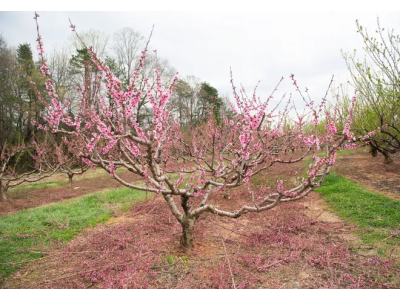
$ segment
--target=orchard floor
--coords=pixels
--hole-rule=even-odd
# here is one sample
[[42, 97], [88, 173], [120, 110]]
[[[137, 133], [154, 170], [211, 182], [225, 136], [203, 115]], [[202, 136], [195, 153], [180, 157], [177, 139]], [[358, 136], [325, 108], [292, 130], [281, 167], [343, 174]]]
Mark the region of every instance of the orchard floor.
[[[226, 219], [207, 214], [198, 221], [195, 233], [196, 240], [195, 248], [187, 254], [179, 246], [180, 227], [170, 214], [161, 198], [137, 206], [128, 213], [90, 230], [85, 230], [75, 239], [66, 245], [43, 250], [48, 254], [42, 259], [34, 262], [4, 282], [3, 288], [235, 288], [400, 288], [399, 278], [391, 278], [395, 272], [393, 261], [378, 258], [371, 247], [362, 247], [353, 231], [353, 227], [324, 210], [325, 204], [314, 194], [303, 202], [289, 203], [263, 214], [252, 214], [237, 220]], [[222, 207], [227, 206], [229, 201], [221, 196], [213, 200]], [[246, 190], [236, 193], [237, 199], [246, 196]]]
[[[286, 288], [400, 288], [399, 265], [398, 253], [390, 259], [379, 258], [374, 248], [363, 245], [356, 234], [354, 226], [341, 220], [329, 211], [329, 207], [315, 192], [303, 200], [291, 203], [285, 203], [269, 211], [258, 214], [250, 214], [235, 220], [204, 213], [197, 222], [195, 233], [195, 248], [188, 253], [179, 248], [180, 226], [171, 214], [163, 200], [157, 197], [135, 206], [132, 210], [97, 227], [82, 231], [77, 238], [66, 244], [42, 249], [44, 257], [29, 264], [4, 282], [2, 288]], [[234, 210], [251, 199], [247, 187], [241, 187], [228, 194], [214, 194], [209, 201], [222, 208]], [[267, 179], [275, 182], [279, 178], [295, 182], [303, 166], [277, 165], [270, 170]], [[338, 172], [346, 172], [349, 165], [345, 156], [338, 159]], [[266, 179], [258, 177], [251, 181], [252, 190], [260, 192], [260, 184]], [[364, 154], [355, 152], [354, 157], [363, 161]], [[195, 198], [193, 206], [198, 205]], [[361, 165], [352, 160], [357, 166]]]
[[[64, 174], [58, 173], [47, 179], [47, 181], [39, 181], [39, 183], [43, 183], [43, 187], [37, 188], [28, 184], [22, 185], [16, 188], [10, 188], [8, 195], [9, 201], [0, 202], [0, 217], [9, 214], [22, 210], [61, 201], [81, 196], [105, 189], [116, 188], [122, 187], [122, 185], [117, 181], [111, 178], [106, 172], [101, 169], [91, 170], [83, 174], [74, 176], [72, 189], [68, 185], [68, 177]], [[127, 173], [121, 174], [122, 178], [131, 182], [139, 179], [134, 175]], [[59, 184], [63, 184], [62, 186], [52, 187], [54, 183]]]

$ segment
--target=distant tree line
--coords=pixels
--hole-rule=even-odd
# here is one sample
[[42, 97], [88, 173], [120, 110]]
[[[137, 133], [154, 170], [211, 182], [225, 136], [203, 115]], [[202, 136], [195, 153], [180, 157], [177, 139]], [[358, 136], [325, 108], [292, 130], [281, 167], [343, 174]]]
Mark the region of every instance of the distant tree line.
[[[40, 71], [41, 64], [35, 58], [30, 44], [25, 43], [19, 44], [16, 48], [8, 45], [4, 37], [0, 34], [0, 152], [6, 144], [10, 146], [29, 143], [42, 138], [43, 133], [37, 126], [44, 123], [41, 116], [50, 97], [39, 100], [35, 89], [46, 96], [45, 80]], [[78, 113], [78, 104], [84, 92], [93, 108], [99, 107], [98, 99], [102, 97], [104, 81], [99, 80], [100, 71], [93, 63], [87, 48], [82, 47], [78, 40], [71, 38], [69, 46], [55, 48], [46, 55], [46, 62], [59, 97], [61, 101], [69, 101], [68, 109], [71, 114]], [[223, 112], [230, 110], [226, 100], [219, 95], [217, 89], [196, 77], [192, 75], [181, 78], [175, 88], [174, 96], [168, 108], [180, 121], [182, 131], [189, 126], [197, 126], [206, 120], [212, 114], [219, 123]], [[142, 51], [146, 45], [147, 39], [131, 28], [123, 28], [111, 38], [105, 34], [91, 29], [81, 35], [86, 44], [91, 46], [110, 68], [113, 73], [126, 87], [132, 79], [132, 75]], [[135, 113], [139, 124], [150, 124], [152, 117], [146, 87], [147, 83], [154, 86], [156, 82], [155, 69], [159, 70], [164, 86], [169, 85], [177, 72], [166, 59], [158, 57], [156, 51], [149, 53], [141, 72], [141, 81], [137, 88], [143, 92]], [[107, 101], [113, 101], [110, 97], [104, 94]], [[35, 87], [31, 86], [28, 82], [35, 82]], [[144, 78], [151, 78], [145, 82]]]

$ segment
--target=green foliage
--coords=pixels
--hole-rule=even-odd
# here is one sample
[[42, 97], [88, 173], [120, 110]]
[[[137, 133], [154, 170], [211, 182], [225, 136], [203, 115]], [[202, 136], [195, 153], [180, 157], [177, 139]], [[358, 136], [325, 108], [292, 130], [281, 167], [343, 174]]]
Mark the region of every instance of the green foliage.
[[24, 185], [22, 185], [16, 186], [10, 189], [9, 193], [11, 194], [13, 193], [24, 194], [29, 190], [38, 189], [45, 188], [43, 189], [58, 187], [62, 186], [68, 183], [67, 181], [63, 182], [57, 181], [44, 181], [40, 182], [35, 182]]
[[193, 76], [188, 76], [184, 79], [182, 79], [177, 82], [174, 87], [174, 94], [171, 101], [171, 105], [170, 109], [174, 111], [180, 122], [180, 130], [185, 131], [188, 126], [200, 126], [211, 117], [215, 120], [217, 124], [221, 124], [223, 112], [228, 116], [230, 113], [224, 101], [224, 99], [219, 96], [218, 91], [207, 82], [202, 82], [197, 78]]
[[212, 113], [218, 125], [221, 121], [221, 115], [223, 107], [223, 99], [218, 96], [218, 92], [216, 89], [206, 82], [201, 83], [201, 88], [198, 96], [203, 105], [204, 120], [208, 118], [208, 113], [210, 113], [206, 110], [211, 110]]
[[317, 125], [317, 126], [311, 123], [312, 122], [308, 122], [304, 125], [303, 129], [305, 134], [313, 134], [317, 133], [319, 135], [326, 132], [326, 127], [325, 129], [326, 122], [322, 121]]
[[32, 52], [31, 48], [29, 44], [20, 44], [17, 49], [17, 61], [20, 67], [22, 67], [26, 73], [30, 76], [32, 71], [35, 67], [34, 65]]
[[85, 68], [90, 65], [93, 65], [90, 54], [87, 48], [81, 48], [83, 49], [78, 49], [76, 50], [76, 54], [72, 56], [70, 61], [72, 66], [76, 68], [80, 68], [85, 67]]
[[44, 79], [40, 71], [34, 61], [30, 44], [20, 44], [15, 51], [8, 47], [0, 35], [0, 134], [0, 150], [6, 142], [11, 145], [15, 145], [23, 141], [27, 142], [32, 140], [33, 136], [37, 135], [37, 130], [32, 123], [41, 121], [41, 113], [44, 107], [43, 103], [39, 101], [34, 90], [29, 84], [30, 80], [34, 81], [38, 90], [43, 92], [44, 86]]
[[117, 60], [111, 57], [106, 57], [105, 59], [105, 63], [110, 69], [114, 76], [121, 79], [121, 81], [125, 82], [126, 85], [130, 84], [129, 83], [127, 78], [124, 78], [124, 76], [126, 72], [125, 68], [116, 61]]

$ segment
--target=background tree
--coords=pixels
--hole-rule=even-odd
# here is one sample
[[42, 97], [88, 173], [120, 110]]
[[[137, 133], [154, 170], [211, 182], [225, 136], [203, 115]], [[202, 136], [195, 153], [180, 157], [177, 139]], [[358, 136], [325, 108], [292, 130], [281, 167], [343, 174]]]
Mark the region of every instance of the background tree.
[[179, 80], [174, 86], [174, 93], [171, 98], [170, 107], [174, 114], [180, 121], [180, 125], [182, 130], [190, 126], [197, 126], [207, 121], [211, 114], [218, 124], [221, 122], [222, 115], [228, 113], [228, 106], [225, 100], [219, 97], [217, 89], [216, 89], [206, 82], [201, 82], [199, 78], [192, 75]]
[[[66, 46], [59, 48], [54, 48], [47, 59], [48, 65], [49, 70], [56, 88], [59, 92], [59, 97], [62, 102], [67, 98], [71, 100], [76, 97], [76, 91], [74, 90], [72, 69], [71, 62], [71, 57], [69, 51]], [[72, 111], [72, 107], [68, 108]]]
[[[17, 126], [17, 130], [22, 133], [23, 138], [26, 143], [30, 143], [34, 141], [34, 137], [37, 133], [37, 128], [34, 126], [41, 121], [41, 114], [45, 106], [43, 102], [38, 99], [35, 90], [45, 91], [44, 78], [39, 69], [40, 66], [35, 64], [33, 58], [31, 47], [29, 44], [20, 44], [17, 49], [16, 54], [17, 62], [19, 71], [18, 80], [16, 83], [16, 105], [18, 113]], [[35, 82], [35, 89], [31, 86], [30, 82]]]
[[83, 148], [84, 144], [79, 137], [74, 139], [68, 139], [62, 136], [62, 142], [56, 145], [56, 141], [53, 142], [55, 146], [55, 153], [59, 166], [59, 171], [67, 175], [68, 179], [69, 187], [72, 188], [73, 186], [73, 177], [76, 175], [83, 175], [90, 167], [82, 161], [81, 153], [82, 153], [86, 150]]
[[[356, 51], [352, 54], [343, 54], [345, 60], [352, 76], [352, 84], [360, 93], [359, 100], [356, 107], [356, 113], [354, 117], [354, 127], [355, 133], [370, 143], [371, 151], [375, 156], [377, 151], [383, 154], [385, 158], [385, 163], [389, 164], [394, 163], [390, 155], [400, 150], [400, 83], [399, 79], [400, 41], [400, 37], [390, 30], [384, 31], [385, 29], [381, 27], [378, 19], [378, 24], [377, 37], [370, 36], [367, 31], [357, 22], [358, 31], [363, 39], [365, 50], [368, 56], [361, 62], [356, 59]], [[368, 135], [371, 131], [375, 134]]]
[[140, 51], [145, 48], [146, 40], [140, 33], [129, 27], [125, 27], [113, 35], [113, 51], [116, 57], [116, 61], [121, 69], [124, 71], [118, 78], [126, 85], [128, 85], [131, 79], [132, 73], [135, 68], [141, 53]]
[[18, 75], [17, 63], [16, 58], [12, 50], [8, 47], [6, 42], [0, 34], [0, 152], [6, 143], [6, 142], [13, 144], [17, 142], [18, 138], [18, 132], [15, 127], [16, 121], [16, 115], [15, 104], [16, 100], [15, 85]]
[[35, 107], [37, 104], [35, 100], [35, 94], [29, 85], [28, 80], [27, 82], [26, 77], [31, 77], [34, 75], [34, 71], [35, 67], [31, 48], [29, 44], [20, 44], [17, 49], [17, 62], [20, 70], [22, 74], [19, 79], [19, 100], [20, 104], [19, 108], [20, 110], [19, 114], [18, 123], [21, 129], [23, 125], [24, 117], [25, 112], [27, 112], [27, 117], [26, 130], [25, 141], [28, 142], [33, 135], [33, 127], [32, 120], [34, 117], [35, 111]]
[[44, 78], [38, 69], [33, 59], [31, 48], [29, 44], [20, 44], [16, 50], [9, 48], [2, 37], [0, 37], [0, 150], [7, 143], [10, 145], [18, 145], [21, 141], [32, 142], [37, 131], [35, 124], [41, 120], [40, 115], [44, 108], [43, 104], [39, 101], [35, 93], [29, 83], [28, 77], [36, 83], [36, 89], [44, 91]]
[[[73, 86], [74, 90], [79, 90], [78, 94], [79, 96], [81, 91], [85, 89], [86, 93], [91, 96], [86, 100], [93, 104], [94, 102], [94, 98], [98, 95], [100, 91], [98, 78], [97, 77], [99, 73], [90, 58], [88, 51], [73, 34], [71, 37], [71, 43], [73, 47], [73, 52], [70, 61], [70, 75], [73, 81]], [[110, 39], [109, 35], [97, 30], [91, 29], [90, 30], [83, 32], [81, 38], [86, 44], [99, 54], [99, 56], [105, 59], [108, 53]]]
[[[37, 182], [54, 174], [58, 169], [59, 163], [55, 155], [54, 146], [48, 139], [45, 139], [38, 143], [34, 141], [29, 145], [27, 146], [23, 143], [17, 146], [9, 146], [5, 144], [0, 154], [0, 201], [8, 201], [7, 192], [10, 187], [14, 187], [26, 182]], [[32, 158], [29, 161], [25, 158], [28, 154]]]
[[200, 123], [199, 118], [199, 103], [198, 94], [200, 90], [201, 86], [200, 79], [192, 75], [191, 76], [187, 76], [183, 79], [179, 80], [174, 87], [174, 93], [171, 99], [170, 108], [178, 118], [181, 128], [186, 128], [191, 125], [197, 125]]
[[224, 104], [223, 100], [218, 96], [218, 91], [207, 82], [203, 82], [201, 85], [200, 90], [198, 94], [200, 110], [200, 114], [199, 118], [202, 122], [208, 119], [210, 113], [212, 114], [218, 125], [221, 121], [222, 113]]
[[[70, 60], [71, 71], [71, 75], [74, 76], [74, 81], [76, 90], [81, 90], [85, 89], [86, 93], [90, 96], [86, 99], [92, 104], [96, 101], [94, 100], [100, 91], [98, 87], [98, 81], [95, 77], [98, 75], [98, 71], [96, 67], [91, 60], [90, 56], [86, 48], [76, 49], [76, 54], [74, 54]], [[84, 84], [81, 83], [84, 82]]]

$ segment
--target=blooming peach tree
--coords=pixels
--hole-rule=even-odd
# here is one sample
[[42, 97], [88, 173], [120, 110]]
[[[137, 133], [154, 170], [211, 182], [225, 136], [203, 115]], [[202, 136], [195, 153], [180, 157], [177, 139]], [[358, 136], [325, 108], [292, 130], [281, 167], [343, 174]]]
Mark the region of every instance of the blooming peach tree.
[[[142, 93], [136, 82], [141, 82], [140, 72], [148, 50], [146, 46], [132, 75], [129, 86], [125, 86], [112, 73], [107, 65], [88, 47], [92, 61], [102, 73], [105, 84], [105, 93], [96, 98], [96, 107], [88, 102], [83, 92], [78, 114], [72, 115], [67, 112], [68, 103], [59, 101], [45, 62], [41, 68], [51, 100], [45, 117], [48, 131], [65, 134], [66, 139], [80, 139], [86, 147], [78, 154], [87, 165], [101, 167], [122, 184], [134, 189], [161, 194], [172, 214], [182, 226], [181, 246], [188, 248], [193, 247], [193, 234], [196, 222], [202, 214], [208, 213], [231, 218], [238, 218], [248, 213], [262, 212], [275, 207], [283, 202], [298, 200], [303, 198], [322, 183], [335, 161], [336, 152], [353, 137], [350, 131], [352, 109], [357, 98], [354, 97], [343, 132], [337, 132], [335, 115], [327, 112], [325, 98], [318, 104], [306, 100], [304, 113], [299, 114], [292, 104], [292, 99], [279, 101], [285, 108], [278, 112], [279, 105], [271, 108], [271, 100], [279, 84], [269, 98], [262, 102], [255, 93], [249, 98], [243, 88], [237, 89], [231, 78], [235, 103], [232, 107], [233, 114], [221, 116], [222, 122], [217, 122], [212, 116], [202, 125], [180, 132], [178, 122], [171, 111], [170, 100], [174, 85], [178, 79], [177, 75], [168, 87], [164, 87], [158, 71], [154, 70], [157, 79], [155, 87], [148, 83], [146, 90], [152, 115], [152, 124], [139, 126], [135, 113]], [[327, 152], [324, 157], [313, 156], [305, 178], [294, 188], [286, 188], [283, 181], [278, 181], [275, 192], [243, 199], [243, 205], [233, 211], [223, 210], [209, 201], [210, 194], [244, 185], [249, 185], [249, 179], [276, 164], [290, 164], [299, 162], [312, 151], [322, 148]], [[142, 177], [141, 182], [125, 180], [115, 172], [117, 166]], [[310, 121], [315, 127], [321, 123], [326, 124], [324, 133], [306, 131], [304, 125]], [[43, 59], [43, 44], [38, 28], [38, 50]], [[287, 157], [285, 151], [303, 149], [296, 157]], [[284, 120], [291, 114], [295, 120], [292, 126], [284, 126]], [[301, 93], [293, 74], [293, 85]], [[71, 24], [71, 28], [75, 32], [75, 26]]]
[[58, 170], [68, 176], [68, 183], [70, 188], [74, 187], [73, 186], [73, 177], [76, 175], [82, 175], [89, 169], [89, 165], [83, 162], [84, 158], [79, 155], [82, 151], [82, 146], [85, 144], [79, 139], [67, 139], [64, 135], [62, 138], [62, 142], [55, 146], [55, 153], [58, 162], [60, 166]]
[[[54, 174], [59, 169], [59, 163], [50, 144], [48, 144], [48, 140], [44, 139], [41, 143], [33, 142], [29, 145], [22, 144], [12, 147], [5, 144], [0, 154], [0, 201], [8, 201], [7, 191], [11, 187], [17, 186], [27, 182], [37, 182]], [[27, 165], [26, 160], [28, 155], [34, 163], [31, 165]], [[21, 173], [19, 169], [26, 169], [27, 171]]]

